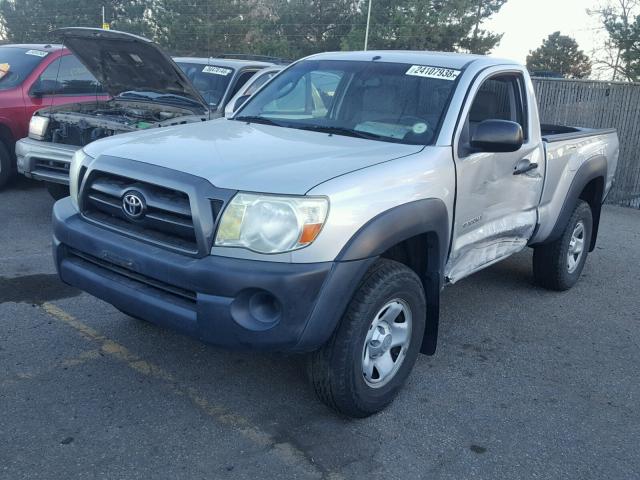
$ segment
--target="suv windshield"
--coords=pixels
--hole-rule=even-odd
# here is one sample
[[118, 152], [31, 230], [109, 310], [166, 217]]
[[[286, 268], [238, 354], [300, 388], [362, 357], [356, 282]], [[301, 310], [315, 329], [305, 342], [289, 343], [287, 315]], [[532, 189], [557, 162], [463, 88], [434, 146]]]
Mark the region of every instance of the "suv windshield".
[[190, 81], [210, 106], [215, 107], [219, 105], [233, 76], [234, 69], [226, 67], [193, 63], [177, 62], [178, 66], [182, 69]]
[[5, 90], [19, 86], [25, 79], [49, 53], [45, 51], [33, 49], [4, 46], [0, 48], [0, 90]]
[[282, 73], [248, 101], [234, 119], [244, 121], [372, 139], [398, 143], [428, 145], [435, 141], [436, 134], [454, 88], [459, 71], [443, 68], [397, 63], [331, 60], [306, 60], [298, 63]]

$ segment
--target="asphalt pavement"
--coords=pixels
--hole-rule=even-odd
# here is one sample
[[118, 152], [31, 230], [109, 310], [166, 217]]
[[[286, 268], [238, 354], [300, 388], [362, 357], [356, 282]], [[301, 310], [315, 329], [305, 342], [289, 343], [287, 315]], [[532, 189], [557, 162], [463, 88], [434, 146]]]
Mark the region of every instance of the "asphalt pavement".
[[303, 358], [274, 354], [228, 352], [122, 314], [109, 305], [57, 281], [50, 251], [50, 213], [53, 202], [40, 184], [24, 181], [0, 194], [0, 479], [292, 479], [640, 479], [640, 211], [610, 206], [604, 208], [598, 248], [589, 256], [581, 282], [568, 293], [545, 292], [532, 284], [531, 254], [528, 250], [445, 289], [438, 352], [434, 357], [421, 356], [401, 395], [386, 411], [364, 420], [348, 420], [335, 415], [318, 402], [305, 380]]

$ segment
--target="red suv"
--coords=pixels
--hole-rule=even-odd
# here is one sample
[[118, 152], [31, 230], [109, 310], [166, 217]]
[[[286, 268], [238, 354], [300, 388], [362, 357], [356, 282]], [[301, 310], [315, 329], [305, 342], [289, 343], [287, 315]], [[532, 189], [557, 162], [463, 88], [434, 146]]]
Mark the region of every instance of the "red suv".
[[36, 110], [46, 107], [70, 103], [96, 100], [96, 95], [104, 96], [101, 86], [79, 61], [66, 49], [59, 45], [30, 44], [26, 45], [0, 45], [0, 189], [6, 184], [15, 172], [16, 166], [14, 147], [17, 140], [27, 136], [29, 124], [32, 115]]

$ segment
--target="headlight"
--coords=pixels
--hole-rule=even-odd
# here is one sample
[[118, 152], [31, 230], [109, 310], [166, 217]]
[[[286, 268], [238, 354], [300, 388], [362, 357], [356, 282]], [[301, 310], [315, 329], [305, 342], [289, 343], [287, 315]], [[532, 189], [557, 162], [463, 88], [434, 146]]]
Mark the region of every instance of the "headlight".
[[28, 137], [37, 140], [44, 140], [47, 130], [49, 123], [49, 119], [50, 118], [38, 115], [32, 115], [29, 126], [29, 132]]
[[70, 196], [75, 207], [78, 209], [78, 196], [80, 184], [82, 179], [79, 178], [82, 167], [87, 165], [92, 158], [84, 152], [85, 151], [81, 148], [74, 153], [71, 162], [69, 172], [70, 177], [69, 180], [69, 184]]
[[311, 244], [319, 234], [326, 219], [329, 205], [327, 198], [313, 197], [292, 197], [238, 193], [225, 209], [219, 225], [215, 242], [215, 246], [241, 247], [261, 253], [280, 253], [295, 250]]

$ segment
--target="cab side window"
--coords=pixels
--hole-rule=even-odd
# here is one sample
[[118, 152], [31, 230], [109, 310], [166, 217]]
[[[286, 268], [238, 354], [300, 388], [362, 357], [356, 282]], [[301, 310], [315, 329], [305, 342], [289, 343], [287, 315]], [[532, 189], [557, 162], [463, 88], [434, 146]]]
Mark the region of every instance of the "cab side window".
[[460, 156], [466, 156], [469, 152], [468, 146], [478, 124], [486, 120], [506, 120], [515, 122], [520, 124], [523, 130], [525, 141], [528, 137], [528, 133], [524, 84], [522, 76], [518, 74], [501, 74], [485, 80], [477, 92], [472, 104], [461, 135], [459, 152]]
[[102, 87], [93, 76], [75, 56], [67, 55], [51, 63], [42, 73], [32, 88], [32, 92], [37, 92], [42, 95], [92, 95], [104, 93]]

